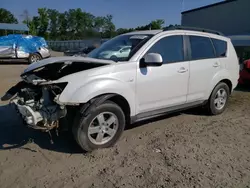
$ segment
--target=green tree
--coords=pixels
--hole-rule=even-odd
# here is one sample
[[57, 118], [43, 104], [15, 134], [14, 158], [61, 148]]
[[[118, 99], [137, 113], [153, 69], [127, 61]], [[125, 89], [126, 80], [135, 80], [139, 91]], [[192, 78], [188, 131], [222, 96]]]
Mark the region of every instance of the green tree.
[[48, 28], [49, 34], [49, 39], [51, 39], [56, 40], [58, 37], [58, 30], [59, 12], [57, 10], [53, 9], [48, 9], [47, 11], [49, 20], [49, 24]]
[[[18, 23], [18, 21], [17, 20], [11, 12], [5, 9], [1, 8], [0, 9], [0, 23]], [[8, 34], [8, 31], [0, 30], [0, 36], [2, 36]]]
[[[153, 20], [148, 24], [134, 28], [120, 28], [116, 30], [116, 28], [113, 22], [113, 15], [99, 16], [95, 17], [95, 16], [87, 12], [83, 11], [79, 8], [75, 9], [70, 9], [62, 13], [54, 9], [40, 8], [38, 10], [38, 16], [30, 17], [28, 11], [24, 10], [23, 14], [21, 15], [23, 19], [23, 23], [27, 24], [32, 35], [38, 35], [50, 40], [66, 40], [87, 39], [95, 37], [110, 38], [122, 34], [136, 30], [162, 29], [165, 22], [161, 19]], [[4, 9], [0, 9], [0, 22], [11, 23], [17, 23], [16, 18], [9, 11]]]
[[105, 18], [103, 17], [97, 16], [99, 17], [95, 17], [93, 21], [93, 28], [96, 30], [94, 31], [101, 32], [104, 30]]
[[[67, 40], [69, 39], [69, 35], [67, 35], [67, 32], [69, 27], [68, 22], [69, 24], [68, 19], [68, 12], [66, 11], [63, 13], [59, 13], [58, 22], [58, 27], [59, 25], [58, 31], [58, 33], [57, 31], [59, 37], [58, 40]], [[70, 35], [74, 35], [74, 33], [70, 33]]]
[[116, 34], [119, 35], [130, 32], [134, 29], [132, 29], [120, 28], [116, 30]]
[[84, 38], [93, 36], [94, 32], [94, 24], [95, 16], [89, 13], [85, 12], [84, 12], [79, 8], [77, 9], [70, 9], [68, 12], [68, 30], [71, 34], [72, 32], [71, 39], [82, 39]]
[[29, 29], [29, 34], [32, 35], [37, 35], [37, 31], [38, 23], [36, 20], [37, 20], [37, 17], [34, 17], [33, 20], [29, 21], [28, 25]]
[[115, 34], [116, 29], [115, 31], [115, 26], [112, 20], [113, 20], [113, 16], [111, 15], [107, 15], [104, 19], [104, 36], [105, 38], [109, 38], [115, 36], [116, 32]]
[[151, 29], [162, 29], [165, 22], [165, 21], [161, 19], [158, 19], [151, 22]]
[[39, 22], [38, 31], [38, 35], [46, 38], [47, 40], [47, 31], [49, 23], [49, 19], [47, 9], [45, 8], [38, 8], [39, 20], [38, 18]]
[[20, 15], [22, 18], [22, 23], [26, 24], [28, 26], [29, 30], [29, 34], [33, 35], [37, 35], [37, 32], [38, 22], [37, 22], [34, 20], [38, 18], [39, 17], [35, 17], [31, 18], [29, 14], [28, 10], [24, 10], [22, 14]]
[[18, 22], [17, 20], [11, 12], [5, 9], [1, 8], [0, 9], [0, 23], [18, 23]]

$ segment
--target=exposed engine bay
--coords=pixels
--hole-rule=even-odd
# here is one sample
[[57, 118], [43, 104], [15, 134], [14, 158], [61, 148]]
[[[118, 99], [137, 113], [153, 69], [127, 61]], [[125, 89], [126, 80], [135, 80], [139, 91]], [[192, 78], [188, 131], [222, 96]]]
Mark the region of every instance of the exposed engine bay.
[[58, 123], [59, 119], [66, 116], [67, 112], [66, 107], [62, 105], [57, 104], [55, 101], [56, 97], [62, 92], [62, 88], [66, 86], [66, 84], [52, 85], [36, 86], [23, 82], [20, 82], [14, 87], [11, 89], [17, 91], [17, 95], [11, 101], [16, 104], [19, 112], [22, 116], [24, 121], [31, 127], [35, 129], [38, 129], [46, 131], [50, 131], [51, 129], [58, 128], [59, 124]]

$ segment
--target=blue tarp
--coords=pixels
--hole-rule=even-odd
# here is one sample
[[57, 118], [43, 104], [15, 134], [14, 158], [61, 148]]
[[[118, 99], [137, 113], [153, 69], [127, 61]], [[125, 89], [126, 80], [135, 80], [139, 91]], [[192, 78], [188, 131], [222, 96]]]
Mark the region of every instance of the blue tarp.
[[44, 38], [36, 36], [27, 35], [15, 34], [11, 34], [11, 35], [0, 37], [0, 48], [3, 47], [13, 47], [15, 50], [15, 47], [18, 47], [18, 50], [22, 51], [26, 53], [34, 53], [38, 51], [40, 47], [44, 47], [48, 48], [48, 46]]

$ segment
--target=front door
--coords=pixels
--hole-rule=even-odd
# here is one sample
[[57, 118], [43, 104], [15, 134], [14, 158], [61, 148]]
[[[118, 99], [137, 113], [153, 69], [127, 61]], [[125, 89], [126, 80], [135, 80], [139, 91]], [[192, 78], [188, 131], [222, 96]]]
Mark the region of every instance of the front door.
[[173, 35], [169, 36], [164, 36], [157, 40], [155, 42], [149, 49], [145, 54], [150, 53], [157, 53], [161, 55], [163, 59], [163, 63], [162, 66], [156, 67], [148, 66], [145, 68], [140, 68], [138, 64], [137, 73], [137, 85], [136, 89], [137, 95], [137, 113], [150, 112], [148, 111], [158, 110], [169, 107], [177, 105], [185, 104], [187, 99], [187, 95], [189, 78], [189, 62], [186, 60], [184, 52], [184, 44], [182, 35]]

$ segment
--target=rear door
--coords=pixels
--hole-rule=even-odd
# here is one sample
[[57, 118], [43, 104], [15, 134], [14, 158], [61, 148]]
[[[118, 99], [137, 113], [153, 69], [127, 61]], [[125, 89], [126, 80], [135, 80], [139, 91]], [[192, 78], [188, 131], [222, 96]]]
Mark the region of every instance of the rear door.
[[210, 36], [203, 35], [199, 36], [195, 35], [187, 35], [187, 39], [189, 44], [190, 66], [190, 75], [189, 86], [188, 91], [187, 102], [192, 102], [202, 100], [206, 100], [207, 95], [207, 91], [211, 83], [212, 79], [217, 72], [221, 70], [221, 64], [218, 58], [216, 58], [216, 53], [212, 41], [209, 37]]

